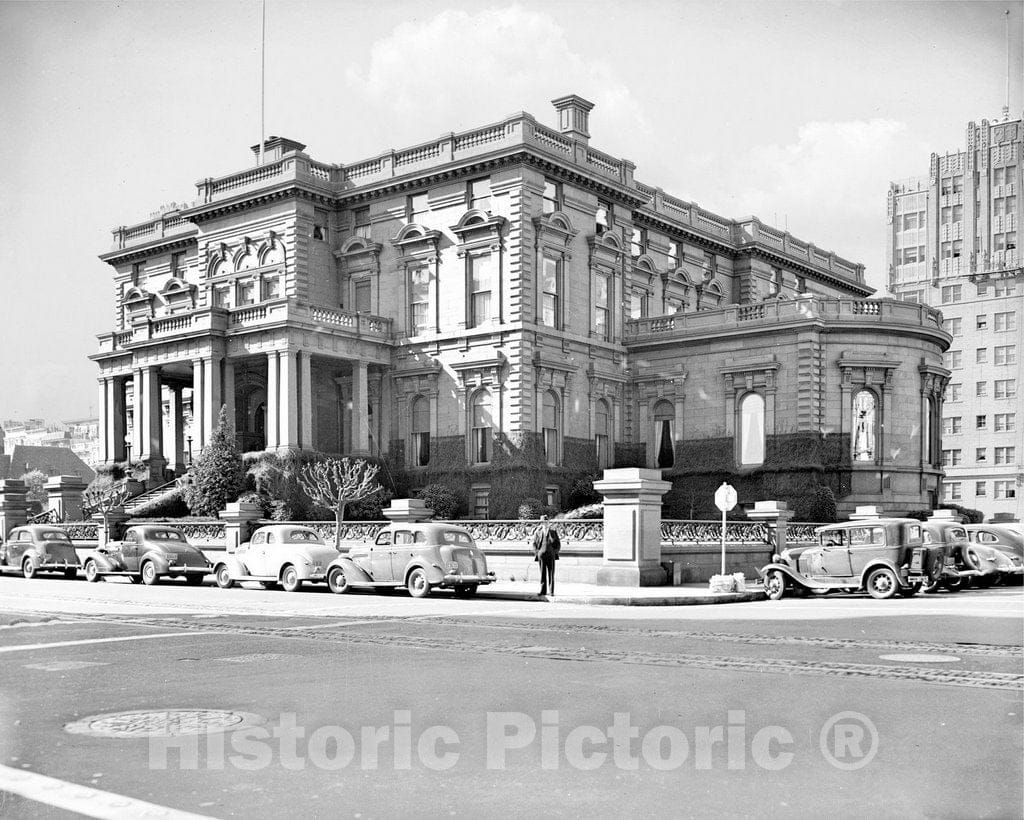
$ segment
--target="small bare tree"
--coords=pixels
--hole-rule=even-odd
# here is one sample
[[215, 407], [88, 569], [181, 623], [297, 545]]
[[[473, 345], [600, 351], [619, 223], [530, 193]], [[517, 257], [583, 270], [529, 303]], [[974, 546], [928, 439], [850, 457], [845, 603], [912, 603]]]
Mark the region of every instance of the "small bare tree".
[[129, 491], [126, 480], [89, 486], [83, 493], [83, 513], [88, 510], [89, 514], [100, 513], [103, 519], [104, 535], [104, 543], [109, 539], [109, 516], [114, 510], [122, 508], [124, 503], [129, 498]]
[[303, 466], [299, 476], [299, 483], [315, 505], [335, 512], [335, 546], [340, 548], [341, 526], [346, 506], [380, 492], [383, 488], [376, 479], [380, 468], [362, 459], [328, 459]]

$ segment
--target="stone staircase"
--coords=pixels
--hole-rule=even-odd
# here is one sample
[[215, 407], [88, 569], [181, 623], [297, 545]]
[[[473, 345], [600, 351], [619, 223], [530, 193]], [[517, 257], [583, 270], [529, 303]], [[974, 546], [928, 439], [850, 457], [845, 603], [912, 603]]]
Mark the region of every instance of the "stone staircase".
[[177, 492], [177, 481], [173, 480], [164, 484], [145, 491], [128, 499], [124, 504], [124, 509], [127, 514], [133, 516], [137, 514], [146, 507], [158, 501], [162, 501], [170, 495]]

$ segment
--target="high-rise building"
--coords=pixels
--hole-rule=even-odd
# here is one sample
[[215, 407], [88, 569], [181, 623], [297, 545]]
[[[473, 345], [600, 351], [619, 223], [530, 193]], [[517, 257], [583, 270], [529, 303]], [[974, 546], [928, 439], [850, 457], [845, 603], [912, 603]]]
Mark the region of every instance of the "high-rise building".
[[967, 123], [965, 151], [931, 155], [928, 177], [891, 183], [888, 198], [888, 290], [897, 299], [941, 308], [944, 326], [954, 338], [944, 361], [951, 374], [942, 413], [943, 499], [994, 516], [1021, 519], [1024, 508], [1024, 422], [1020, 390], [1024, 387], [1024, 273], [1019, 243], [1024, 136], [1022, 118]]
[[680, 518], [714, 511], [713, 492], [728, 478], [744, 502], [779, 498], [799, 507], [831, 490], [843, 509], [878, 503], [891, 512], [932, 506], [941, 474], [938, 435], [942, 393], [949, 375], [941, 361], [950, 339], [931, 307], [871, 299], [862, 266], [751, 218], [730, 220], [634, 179], [635, 165], [590, 145], [589, 102], [573, 94], [554, 101], [559, 127], [549, 129], [528, 113], [343, 165], [318, 162], [296, 141], [275, 137], [254, 148], [254, 164], [232, 174], [201, 180], [195, 203], [169, 206], [147, 220], [114, 230], [114, 248], [101, 257], [114, 269], [112, 325], [99, 339], [101, 460], [147, 462], [153, 482], [185, 467], [190, 434], [196, 455], [209, 439], [223, 405], [243, 449], [279, 452], [306, 450], [382, 458], [401, 492], [438, 481], [460, 489], [470, 515], [508, 518], [527, 497], [560, 506], [607, 466], [659, 468], [675, 487], [670, 500]]

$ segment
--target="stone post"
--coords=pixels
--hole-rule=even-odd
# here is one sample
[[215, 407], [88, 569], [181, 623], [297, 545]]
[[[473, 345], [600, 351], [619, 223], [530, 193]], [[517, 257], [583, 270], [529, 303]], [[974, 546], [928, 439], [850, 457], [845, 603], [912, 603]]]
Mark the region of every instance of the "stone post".
[[77, 476], [67, 475], [49, 477], [45, 484], [45, 488], [47, 495], [47, 508], [54, 512], [58, 521], [77, 521], [82, 519], [82, 497], [87, 484]]
[[781, 554], [787, 545], [787, 533], [788, 523], [793, 517], [794, 513], [788, 509], [788, 505], [784, 502], [774, 501], [757, 501], [753, 510], [746, 513], [749, 520], [764, 521], [768, 527], [769, 535], [773, 545], [772, 549], [773, 553]]
[[263, 512], [259, 505], [249, 502], [234, 502], [226, 505], [225, 509], [219, 512], [219, 516], [225, 523], [226, 549], [228, 553], [234, 553], [240, 544], [246, 542], [255, 528], [256, 523], [262, 518]]
[[0, 537], [5, 541], [12, 528], [26, 524], [28, 504], [26, 500], [27, 487], [23, 481], [14, 479], [0, 480]]
[[111, 541], [119, 541], [123, 537], [124, 525], [131, 517], [122, 507], [117, 507], [106, 513], [106, 522], [103, 514], [99, 512], [93, 514], [91, 519], [98, 523], [98, 548], [104, 548]]
[[389, 507], [382, 510], [382, 514], [390, 521], [396, 522], [411, 523], [428, 520], [433, 516], [433, 509], [426, 507], [422, 499], [393, 499]]
[[671, 487], [671, 483], [661, 479], [661, 471], [654, 469], [624, 468], [604, 470], [604, 479], [594, 483], [594, 488], [604, 496], [604, 563], [598, 571], [596, 580], [598, 584], [635, 587], [665, 585], [667, 581], [665, 570], [661, 565], [661, 498]]

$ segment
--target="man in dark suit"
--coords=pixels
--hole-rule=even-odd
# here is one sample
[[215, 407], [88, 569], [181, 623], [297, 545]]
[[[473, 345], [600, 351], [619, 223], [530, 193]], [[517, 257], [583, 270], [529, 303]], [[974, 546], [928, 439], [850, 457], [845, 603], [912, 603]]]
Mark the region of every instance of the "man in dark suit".
[[541, 579], [540, 595], [554, 595], [555, 563], [558, 559], [560, 548], [560, 540], [557, 532], [547, 520], [547, 516], [541, 516], [541, 525], [537, 527], [533, 537], [533, 548], [535, 556], [535, 561], [539, 563]]

